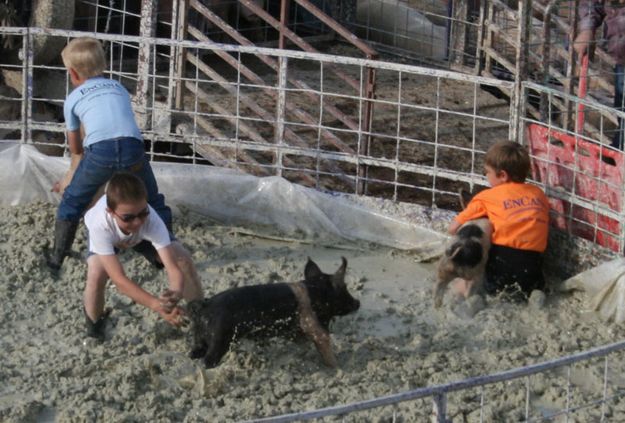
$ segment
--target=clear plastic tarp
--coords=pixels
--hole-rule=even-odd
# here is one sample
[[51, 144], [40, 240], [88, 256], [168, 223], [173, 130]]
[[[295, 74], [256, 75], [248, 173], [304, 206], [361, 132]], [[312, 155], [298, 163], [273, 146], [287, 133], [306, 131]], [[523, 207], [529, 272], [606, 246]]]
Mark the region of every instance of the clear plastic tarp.
[[573, 276], [562, 283], [561, 290], [566, 291], [578, 290], [586, 292], [588, 299], [588, 311], [592, 311], [597, 313], [606, 321], [612, 321], [619, 323], [625, 321], [625, 257], [619, 257]]
[[[152, 165], [161, 191], [170, 205], [184, 207], [225, 224], [253, 227], [263, 231], [271, 230], [284, 236], [324, 243], [339, 243], [343, 240], [372, 242], [396, 248], [414, 251], [417, 257], [425, 260], [438, 256], [442, 251], [446, 236], [431, 229], [420, 226], [350, 200], [349, 196], [327, 194], [316, 190], [293, 184], [280, 177], [267, 177], [261, 178], [228, 169], [208, 166], [153, 162]], [[31, 145], [14, 142], [2, 142], [0, 146], [0, 204], [5, 206], [25, 204], [37, 201], [58, 202], [61, 196], [50, 191], [54, 182], [60, 180], [69, 167], [69, 158], [45, 156]]]

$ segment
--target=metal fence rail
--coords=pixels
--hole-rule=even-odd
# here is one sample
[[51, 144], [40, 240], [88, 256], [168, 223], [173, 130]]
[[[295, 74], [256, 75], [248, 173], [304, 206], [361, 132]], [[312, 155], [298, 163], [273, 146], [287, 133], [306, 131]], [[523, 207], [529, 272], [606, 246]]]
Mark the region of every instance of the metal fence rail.
[[[562, 415], [567, 417], [575, 411], [584, 407], [600, 407], [600, 421], [605, 421], [605, 407], [611, 400], [625, 396], [625, 392], [620, 392], [612, 396], [607, 395], [609, 359], [609, 355], [625, 350], [625, 341], [615, 343], [592, 349], [579, 353], [533, 365], [527, 366], [489, 375], [480, 376], [440, 385], [426, 387], [364, 401], [305, 412], [294, 413], [271, 417], [250, 420], [249, 422], [262, 422], [281, 423], [308, 420], [331, 416], [339, 416], [370, 409], [392, 405], [424, 398], [430, 398], [432, 402], [432, 421], [443, 423], [448, 421], [449, 416], [446, 411], [448, 394], [458, 391], [525, 378], [526, 400], [524, 406], [524, 422], [537, 421], [546, 421]], [[592, 359], [592, 358], [603, 357], [603, 384], [604, 388], [600, 398], [587, 403], [574, 406], [567, 401], [566, 407], [538, 418], [530, 413], [530, 376]], [[567, 398], [572, 385], [570, 372], [567, 372], [566, 384]], [[484, 404], [484, 398], [480, 398], [480, 404]]]
[[[451, 206], [459, 185], [467, 187], [482, 179], [481, 158], [492, 141], [510, 137], [512, 109], [508, 102], [495, 100], [482, 92], [482, 87], [511, 90], [510, 82], [415, 66], [313, 53], [211, 43], [114, 35], [97, 35], [105, 42], [110, 53], [110, 76], [119, 80], [135, 93], [135, 108], [154, 158], [174, 159], [193, 163], [206, 160], [199, 153], [208, 148], [219, 154], [208, 155], [216, 164], [239, 168], [251, 173], [280, 174], [288, 179], [319, 188], [354, 193], [364, 184], [366, 193], [396, 200]], [[11, 68], [25, 76], [23, 94], [13, 99], [24, 105], [20, 119], [2, 123], [8, 129], [20, 130], [22, 140], [51, 148], [65, 144], [47, 142], [54, 132], [56, 138], [62, 137], [62, 125], [42, 119], [31, 111], [52, 104], [59, 106], [70, 87], [61, 66], [37, 66], [27, 61]], [[174, 58], [180, 48], [197, 57], [219, 51], [227, 52], [243, 65], [259, 55], [285, 61], [282, 68], [263, 70], [266, 82], [250, 81], [240, 70], [221, 74], [219, 84], [192, 69], [178, 79], [162, 65], [174, 66], [173, 60], [164, 61], [157, 58], [164, 51]], [[90, 34], [73, 31], [35, 29], [1, 28], [2, 33], [17, 34], [27, 41], [34, 36], [71, 37]], [[114, 53], [121, 44], [143, 50], [148, 64], [125, 63], [121, 69]], [[188, 88], [201, 88], [211, 96], [190, 95], [184, 108], [176, 109], [173, 97], [181, 83]], [[325, 70], [329, 65], [351, 75], [362, 89], [356, 94]], [[368, 99], [366, 89], [368, 69], [375, 69], [381, 88], [376, 99]], [[356, 125], [351, 127], [334, 119], [326, 111], [330, 106], [342, 110]], [[305, 120], [283, 104], [295, 103], [314, 118]], [[375, 112], [369, 128], [364, 123], [365, 104], [372, 103]], [[46, 90], [51, 77], [65, 87], [51, 95]], [[263, 106], [261, 117], [251, 111], [249, 97]], [[256, 138], [253, 134], [270, 134], [280, 130], [290, 136]], [[321, 99], [316, 105], [306, 99], [311, 95]], [[242, 153], [253, 157], [257, 164], [241, 158]], [[287, 82], [291, 76], [305, 85]], [[45, 72], [47, 79], [32, 78]], [[491, 135], [488, 140], [482, 136], [487, 130]], [[180, 152], [189, 147], [194, 154]], [[281, 95], [266, 95], [267, 90]]]
[[[523, 98], [542, 97], [549, 112], [546, 121], [533, 120], [530, 114], [520, 114], [523, 128], [522, 140], [529, 147], [532, 158], [533, 179], [541, 185], [550, 198], [551, 205], [552, 223], [558, 228], [572, 234], [589, 240], [617, 252], [623, 252], [625, 247], [624, 232], [621, 223], [625, 220], [624, 186], [625, 178], [622, 152], [605, 145], [602, 140], [612, 138], [612, 121], [615, 117], [621, 119], [625, 118], [625, 114], [591, 100], [579, 98], [548, 87], [529, 82], [523, 82]], [[572, 103], [574, 110], [580, 110], [574, 121], [554, 104]], [[579, 120], [592, 123], [592, 125], [572, 125]]]
[[[280, 175], [295, 182], [321, 189], [361, 194], [446, 208], [456, 208], [456, 190], [484, 184], [482, 162], [485, 151], [497, 139], [515, 139], [532, 146], [527, 129], [541, 125], [572, 138], [567, 154], [574, 155], [582, 142], [596, 147], [585, 147], [581, 152], [594, 148], [601, 154], [622, 160], [618, 152], [600, 146], [619, 114], [609, 107], [530, 82], [518, 83], [402, 64], [315, 53], [127, 35], [99, 34], [109, 53], [109, 76], [120, 80], [134, 95], [136, 115], [148, 141], [151, 158], [194, 163], [212, 163], [259, 175]], [[622, 171], [617, 163], [590, 170], [587, 162], [564, 161], [551, 136], [544, 138], [544, 153], [532, 152], [535, 159], [534, 181], [542, 185], [550, 196], [558, 228], [619, 252], [623, 250], [624, 239], [620, 222], [624, 219]], [[36, 65], [31, 54], [24, 54], [21, 63], [0, 63], [0, 68], [21, 77], [21, 89], [10, 95], [0, 93], [2, 100], [13, 105], [14, 112], [1, 117], [0, 130], [34, 144], [46, 152], [60, 154], [66, 147], [63, 132], [61, 104], [71, 88], [64, 69], [58, 65]], [[19, 36], [28, 47], [37, 36], [67, 40], [72, 37], [91, 34], [76, 31], [3, 27], [0, 33]], [[200, 57], [217, 53], [230, 55], [234, 66], [229, 71], [202, 73]], [[584, 104], [588, 125], [578, 134], [569, 129], [573, 120], [557, 104]], [[528, 111], [534, 98], [541, 98], [550, 112], [547, 122], [535, 120]], [[326, 69], [332, 67], [351, 76], [361, 89], [356, 93]], [[177, 58], [183, 49], [191, 59], [186, 73], [176, 77]], [[370, 98], [366, 89], [370, 70], [377, 74], [378, 90], [376, 98]], [[516, 93], [519, 99], [499, 100], [485, 93], [484, 89]], [[118, 60], [119, 51], [138, 51], [138, 60]], [[282, 66], [267, 66], [254, 60], [258, 55]], [[366, 124], [367, 104], [375, 111], [370, 123]], [[609, 198], [591, 195], [599, 185]], [[343, 113], [346, 119], [336, 119], [329, 109]], [[181, 86], [190, 92], [180, 101]], [[255, 62], [255, 73], [244, 72]]]

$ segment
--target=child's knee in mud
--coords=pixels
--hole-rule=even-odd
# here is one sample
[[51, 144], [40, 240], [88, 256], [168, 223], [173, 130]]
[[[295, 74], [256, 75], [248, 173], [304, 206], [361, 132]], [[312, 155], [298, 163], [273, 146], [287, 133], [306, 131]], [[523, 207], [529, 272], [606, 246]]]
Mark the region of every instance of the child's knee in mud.
[[328, 328], [330, 322], [333, 317], [347, 314], [357, 310], [361, 304], [348, 291], [343, 279], [347, 262], [343, 257], [343, 264], [334, 275], [323, 274], [316, 264], [309, 259], [305, 269], [305, 279], [301, 282], [246, 286], [230, 289], [207, 299], [191, 301], [188, 305], [187, 312], [192, 323], [193, 345], [190, 355], [193, 358], [203, 358], [207, 368], [217, 366], [234, 340], [249, 335], [264, 337], [275, 336], [290, 337], [303, 334], [313, 341], [326, 364], [331, 367], [336, 367], [336, 359], [332, 350]]

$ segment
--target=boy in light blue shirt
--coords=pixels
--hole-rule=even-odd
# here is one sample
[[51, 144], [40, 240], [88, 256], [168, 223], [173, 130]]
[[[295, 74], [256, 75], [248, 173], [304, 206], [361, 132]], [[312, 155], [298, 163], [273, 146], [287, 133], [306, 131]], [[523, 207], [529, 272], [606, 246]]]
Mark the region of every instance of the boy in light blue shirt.
[[97, 142], [126, 137], [142, 140], [142, 136], [133, 116], [130, 97], [126, 89], [117, 81], [108, 79], [101, 76], [97, 76], [88, 79], [70, 93], [64, 104], [64, 116], [68, 132], [74, 132], [79, 131], [82, 122], [88, 130], [82, 142], [83, 149]]
[[[107, 64], [103, 48], [95, 38], [82, 37], [71, 40], [61, 53], [63, 61], [75, 89], [69, 94], [64, 105], [64, 111], [69, 149], [72, 155], [83, 155], [69, 184], [65, 189], [56, 215], [54, 245], [47, 257], [47, 265], [56, 276], [64, 259], [71, 248], [80, 219], [100, 187], [104, 185], [116, 171], [128, 171], [139, 177], [145, 184], [148, 195], [148, 202], [162, 218], [171, 234], [172, 229], [171, 210], [165, 204], [163, 195], [158, 193], [158, 186], [145, 152], [142, 136], [134, 118], [129, 93], [120, 83], [102, 76]], [[134, 248], [156, 266], [163, 267], [152, 245], [146, 242], [138, 245]], [[84, 140], [80, 130], [81, 124], [84, 129]]]

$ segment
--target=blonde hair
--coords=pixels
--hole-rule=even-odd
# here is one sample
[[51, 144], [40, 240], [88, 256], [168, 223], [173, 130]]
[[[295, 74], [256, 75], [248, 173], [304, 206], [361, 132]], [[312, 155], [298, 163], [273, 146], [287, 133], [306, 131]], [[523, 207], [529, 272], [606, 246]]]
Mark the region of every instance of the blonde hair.
[[506, 171], [510, 179], [514, 182], [524, 182], [530, 170], [530, 157], [525, 147], [517, 143], [509, 141], [499, 141], [490, 147], [485, 156], [485, 164], [491, 167], [495, 172]]
[[106, 67], [106, 60], [104, 51], [100, 42], [94, 38], [88, 37], [79, 37], [70, 41], [61, 53], [62, 59], [65, 67], [74, 69], [81, 78], [86, 79], [101, 75], [104, 71]]

